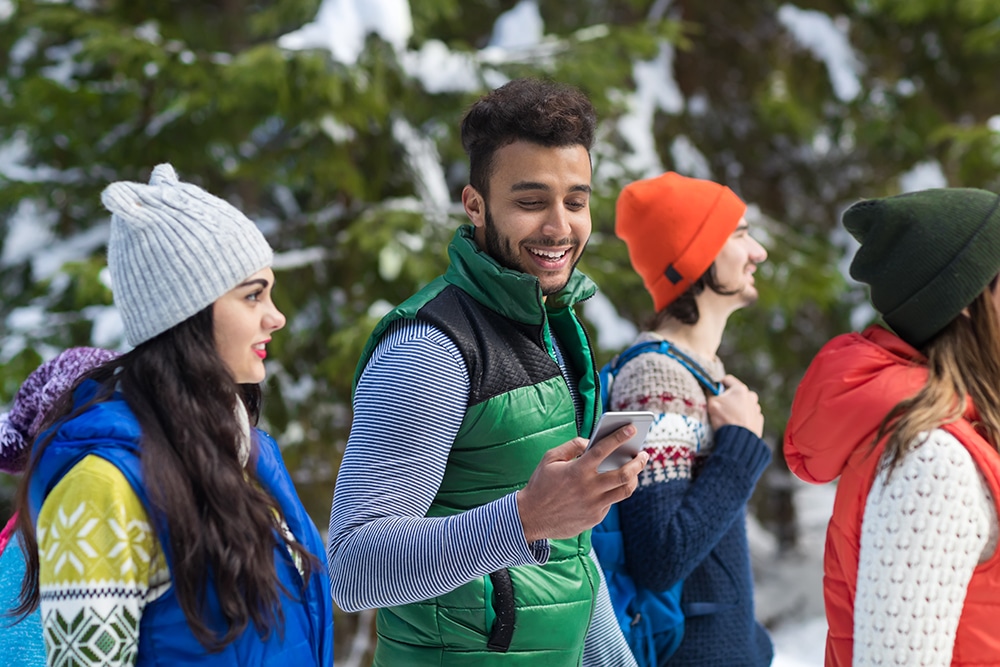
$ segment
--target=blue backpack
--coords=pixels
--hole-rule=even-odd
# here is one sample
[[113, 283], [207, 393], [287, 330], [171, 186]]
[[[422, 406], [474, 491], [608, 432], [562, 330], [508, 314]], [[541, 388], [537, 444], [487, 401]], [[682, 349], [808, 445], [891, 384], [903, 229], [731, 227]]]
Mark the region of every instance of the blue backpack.
[[[608, 590], [618, 623], [640, 667], [657, 667], [657, 657], [666, 658], [675, 652], [683, 638], [685, 614], [681, 604], [682, 580], [664, 592], [654, 592], [637, 585], [627, 571], [618, 508], [615, 503], [601, 523], [594, 527], [592, 534], [592, 544], [604, 571]], [[614, 358], [599, 371], [602, 405], [607, 408], [612, 381], [624, 364], [641, 354], [654, 352], [668, 355], [689, 370], [706, 390], [715, 395], [721, 394], [722, 386], [714, 381], [699, 364], [667, 341], [649, 341], [632, 346]]]

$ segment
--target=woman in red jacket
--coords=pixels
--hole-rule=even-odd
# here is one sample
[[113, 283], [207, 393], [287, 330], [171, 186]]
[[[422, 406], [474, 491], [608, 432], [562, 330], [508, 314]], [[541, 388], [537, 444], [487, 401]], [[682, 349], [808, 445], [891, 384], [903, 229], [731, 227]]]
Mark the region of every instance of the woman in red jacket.
[[977, 189], [935, 189], [857, 203], [844, 214], [844, 225], [861, 245], [849, 269], [852, 277], [871, 286], [871, 302], [889, 328], [878, 325], [833, 339], [816, 356], [797, 391], [784, 443], [787, 463], [800, 478], [819, 484], [840, 477], [826, 544], [824, 591], [829, 628], [826, 665], [979, 665], [1000, 663], [1000, 635], [994, 631], [1000, 607], [1000, 557], [997, 546], [1000, 485], [1000, 347], [1000, 195]]

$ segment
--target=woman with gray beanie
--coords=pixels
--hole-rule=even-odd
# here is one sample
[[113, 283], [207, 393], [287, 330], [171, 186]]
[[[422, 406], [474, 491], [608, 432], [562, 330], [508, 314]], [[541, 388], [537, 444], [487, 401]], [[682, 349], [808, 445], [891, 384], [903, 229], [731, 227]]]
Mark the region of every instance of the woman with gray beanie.
[[299, 500], [274, 439], [253, 426], [259, 414], [266, 345], [286, 320], [272, 301], [272, 250], [255, 225], [234, 207], [196, 186], [179, 181], [171, 165], [155, 167], [149, 183], [116, 182], [105, 189], [101, 199], [112, 214], [108, 258], [114, 296], [132, 350], [90, 372], [54, 411], [38, 438], [19, 492], [19, 525], [28, 558], [19, 611], [26, 614], [40, 604], [49, 665], [154, 665], [197, 664], [242, 665], [332, 665], [332, 610], [322, 540]]
[[995, 631], [1000, 587], [997, 504], [1000, 499], [1000, 353], [1000, 195], [978, 189], [935, 189], [857, 203], [844, 213], [844, 226], [861, 243], [849, 269], [852, 277], [870, 286], [871, 302], [885, 323], [831, 340], [814, 359], [796, 393], [783, 447], [789, 466], [802, 479], [819, 484], [840, 477], [825, 551], [824, 595], [829, 626], [826, 665], [1000, 665], [1000, 635]]

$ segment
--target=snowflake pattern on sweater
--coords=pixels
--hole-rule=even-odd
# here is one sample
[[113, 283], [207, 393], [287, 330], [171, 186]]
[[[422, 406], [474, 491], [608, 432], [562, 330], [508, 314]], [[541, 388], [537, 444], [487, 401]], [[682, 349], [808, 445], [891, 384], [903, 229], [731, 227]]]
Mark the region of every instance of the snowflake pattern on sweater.
[[[691, 479], [699, 463], [711, 451], [713, 438], [708, 423], [707, 401], [701, 386], [692, 374], [666, 355], [654, 352], [650, 352], [639, 356], [623, 366], [614, 381], [610, 401], [613, 410], [649, 410], [657, 416], [646, 440], [646, 450], [651, 458], [638, 479], [641, 486], [679, 479]], [[717, 381], [725, 375], [723, 363], [719, 359], [704, 360], [688, 353]], [[634, 344], [663, 339], [646, 331], [638, 337]]]
[[144, 507], [120, 471], [104, 459], [90, 455], [73, 467], [53, 489], [42, 508], [38, 521], [38, 538], [40, 569], [41, 614], [48, 664], [52, 667], [113, 664], [130, 665], [136, 663], [140, 619], [145, 607], [165, 593], [170, 584], [170, 573]]
[[[96, 455], [88, 455], [75, 464], [47, 495], [37, 521], [41, 618], [48, 667], [87, 667], [99, 665], [133, 665], [138, 661], [140, 623], [146, 607], [166, 594], [173, 584], [166, 559], [143, 503], [121, 471], [110, 462]], [[250, 457], [250, 424], [243, 402], [237, 402], [237, 417], [243, 436], [240, 442], [240, 460], [245, 467]], [[295, 539], [280, 514], [276, 513], [281, 529], [289, 540]], [[300, 575], [304, 573], [301, 556], [289, 550]]]
[[[747, 502], [771, 455], [768, 446], [756, 434], [740, 426], [726, 425], [714, 432], [710, 426], [706, 393], [690, 371], [667, 355], [654, 352], [637, 356], [622, 367], [611, 388], [609, 403], [614, 409], [650, 410], [657, 418], [645, 442], [651, 458], [640, 477], [640, 487], [619, 505], [627, 569], [637, 584], [652, 590], [665, 590], [684, 580], [682, 604], [700, 611], [686, 616], [684, 637], [676, 653], [659, 661], [663, 665], [693, 667], [763, 667], [770, 664], [774, 652], [768, 635], [754, 617], [752, 581], [745, 518]], [[725, 375], [721, 361], [700, 359], [685, 350], [716, 380]], [[643, 333], [636, 343], [661, 339], [653, 333]]]

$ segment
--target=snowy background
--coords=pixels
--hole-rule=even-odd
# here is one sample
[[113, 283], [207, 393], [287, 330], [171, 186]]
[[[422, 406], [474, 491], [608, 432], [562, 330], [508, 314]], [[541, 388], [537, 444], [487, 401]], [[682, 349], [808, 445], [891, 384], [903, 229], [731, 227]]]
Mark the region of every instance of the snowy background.
[[[490, 42], [477, 52], [452, 52], [443, 41], [428, 40], [417, 50], [407, 49], [413, 30], [408, 0], [323, 0], [314, 20], [278, 39], [283, 49], [326, 49], [339, 63], [354, 64], [363, 51], [367, 34], [376, 33], [395, 49], [405, 70], [430, 92], [478, 90], [483, 72], [491, 86], [505, 83], [506, 77], [490, 65], [545, 60], [560, 44], [549, 37], [535, 1], [523, 0], [495, 21]], [[822, 608], [822, 558], [825, 527], [832, 507], [833, 486], [813, 487], [793, 481], [799, 544], [793, 553], [781, 553], [773, 536], [750, 519], [751, 537], [759, 617], [771, 625], [776, 648], [776, 667], [822, 666], [826, 628]], [[664, 40], [654, 58], [634, 62], [635, 89], [621, 93], [630, 112], [618, 121], [618, 133], [631, 144], [625, 164], [599, 160], [595, 181], [619, 176], [623, 168], [642, 176], [663, 172], [651, 126], [655, 112], [677, 113], [680, 109], [697, 110], [706, 100], [683, 97], [673, 74], [674, 48]], [[56, 244], [49, 230], [54, 222], [40, 215], [32, 202], [26, 201], [9, 222], [0, 267], [30, 261], [36, 279], [57, 278], [64, 262], [85, 259], [106, 242], [106, 225]], [[848, 40], [849, 20], [784, 4], [777, 14], [785, 29], [824, 66], [837, 99], [848, 102], [860, 94], [863, 64]], [[400, 119], [392, 131], [406, 151], [406, 160], [418, 178], [419, 207], [431, 218], [444, 219], [455, 208], [433, 140]], [[598, 344], [607, 349], [624, 347], [635, 335], [635, 326], [618, 316], [610, 301], [600, 296], [586, 303], [587, 317], [594, 322]], [[5, 334], [0, 342], [0, 362], [12, 358], [24, 345], [18, 334], [41, 326], [42, 310], [26, 307], [15, 310], [4, 323]], [[689, 139], [680, 133], [671, 140], [670, 153], [675, 169], [696, 177], [721, 178]], [[0, 173], [16, 180], [43, 180], [48, 176], [25, 167], [26, 148], [14, 142], [0, 147]], [[947, 185], [941, 164], [929, 159], [901, 175], [899, 189], [906, 191]], [[94, 306], [93, 344], [111, 347], [120, 346], [122, 327], [114, 308]], [[276, 257], [278, 267], [310, 262], [315, 255], [308, 250]], [[671, 1], [654, 2], [650, 19], [671, 14]], [[383, 275], [399, 264], [390, 248], [380, 258]], [[862, 305], [852, 318], [859, 326], [871, 317], [870, 309]], [[0, 0], [0, 20], [11, 11], [10, 0]], [[332, 122], [325, 130], [333, 136], [346, 130]], [[990, 122], [994, 131], [1000, 132], [1000, 114]], [[816, 151], [824, 151], [822, 136], [816, 138]], [[838, 237], [837, 243], [849, 248], [852, 240]], [[58, 350], [39, 350], [45, 356], [53, 356]], [[373, 304], [373, 309], [387, 309], [390, 304]], [[606, 28], [594, 26], [594, 36]], [[594, 153], [599, 155], [605, 148], [597, 145]]]
[[752, 560], [755, 574], [755, 600], [759, 619], [770, 620], [772, 639], [775, 646], [774, 667], [820, 667], [824, 664], [826, 625], [822, 597], [822, 561], [826, 527], [833, 509], [834, 485], [812, 486], [796, 480], [794, 493], [799, 533], [798, 549], [793, 553], [779, 555], [777, 547], [769, 533], [751, 525], [750, 535]]

